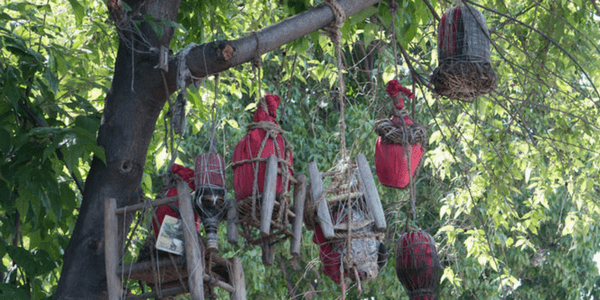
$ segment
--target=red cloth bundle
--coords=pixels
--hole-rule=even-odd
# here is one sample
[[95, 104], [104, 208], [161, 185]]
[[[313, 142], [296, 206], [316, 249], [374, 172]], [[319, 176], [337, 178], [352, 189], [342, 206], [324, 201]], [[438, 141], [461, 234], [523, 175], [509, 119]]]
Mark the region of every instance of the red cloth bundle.
[[[156, 218], [153, 222], [153, 228], [155, 237], [157, 237], [159, 233], [160, 228], [166, 215], [180, 219], [180, 217], [177, 213], [173, 211], [169, 205], [160, 205], [155, 211]], [[177, 164], [173, 164], [172, 169], [173, 172], [180, 176], [183, 180], [187, 182], [189, 187], [193, 191], [195, 190], [194, 177], [194, 171], [190, 169]], [[177, 187], [173, 187], [168, 190], [166, 197], [178, 196]], [[199, 220], [197, 215], [194, 215], [195, 219], [196, 228], [199, 232]], [[173, 203], [178, 207], [178, 201]]]
[[[256, 128], [249, 131], [238, 143], [234, 150], [233, 159], [234, 164], [245, 160], [249, 160], [257, 158], [266, 158], [274, 153], [280, 159], [285, 159], [286, 149], [285, 139], [278, 133], [276, 139], [278, 153], [276, 153], [276, 148], [273, 139], [266, 136], [267, 132], [260, 128]], [[249, 162], [240, 164], [234, 167], [234, 187], [237, 201], [241, 201], [252, 195], [254, 181], [257, 180], [258, 184], [258, 193], [262, 195], [264, 185], [266, 162], [262, 161], [258, 163], [258, 178], [255, 179], [254, 162]], [[280, 102], [280, 96], [268, 94], [265, 97], [268, 112], [259, 106], [254, 114], [254, 122], [270, 122], [279, 125], [276, 120], [278, 107]], [[278, 173], [276, 193], [279, 194], [283, 191], [282, 175]], [[290, 151], [288, 161], [291, 167], [293, 161], [292, 155]], [[266, 137], [267, 139], [261, 152], [261, 145]], [[292, 173], [290, 169], [289, 173]]]
[[[405, 146], [397, 144], [391, 144], [384, 141], [379, 137], [376, 142], [375, 155], [375, 166], [379, 181], [386, 186], [402, 189], [407, 187], [409, 183], [408, 162]], [[403, 95], [410, 99], [414, 98], [411, 91], [403, 87], [397, 80], [391, 80], [387, 86], [386, 91], [392, 99], [397, 100], [395, 107], [399, 110], [404, 109], [404, 104]], [[411, 146], [410, 152], [411, 164], [411, 170], [410, 174], [413, 178], [416, 170], [419, 165], [424, 153], [424, 148], [420, 143]], [[413, 120], [408, 116], [404, 116], [404, 125], [401, 119], [395, 116], [392, 120], [392, 123], [399, 128], [406, 127], [411, 124], [413, 124]]]

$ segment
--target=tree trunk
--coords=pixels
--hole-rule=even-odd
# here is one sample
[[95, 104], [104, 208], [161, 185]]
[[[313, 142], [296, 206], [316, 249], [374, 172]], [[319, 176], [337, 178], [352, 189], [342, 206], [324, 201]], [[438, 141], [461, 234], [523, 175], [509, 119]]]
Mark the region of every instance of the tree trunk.
[[[139, 32], [148, 44], [141, 44], [140, 36], [134, 34], [135, 30], [128, 21], [129, 16], [135, 17], [135, 13], [125, 14], [120, 0], [109, 0], [107, 4], [112, 17], [121, 35], [112, 85], [105, 99], [105, 105], [101, 124], [98, 134], [98, 144], [105, 148], [106, 163], [94, 158], [84, 189], [81, 209], [69, 244], [65, 251], [63, 267], [55, 299], [107, 299], [107, 293], [104, 252], [104, 202], [109, 198], [116, 198], [118, 207], [139, 203], [143, 197], [139, 189], [147, 152], [155, 127], [156, 121], [169, 95], [175, 91], [177, 86], [177, 62], [173, 56], [169, 62], [169, 72], [163, 75], [157, 67], [159, 60], [156, 51], [161, 45], [168, 46], [173, 34], [173, 28], [165, 28], [165, 33], [159, 41], [149, 25], [142, 23]], [[185, 59], [194, 77], [204, 76], [220, 72], [237, 65], [250, 61], [257, 53], [262, 54], [319, 29], [333, 21], [333, 14], [328, 7], [320, 6], [261, 30], [256, 35], [250, 35], [234, 41], [213, 43], [198, 46], [191, 50]], [[133, 12], [153, 15], [161, 19], [176, 21], [180, 0], [132, 0], [127, 1]], [[348, 16], [356, 13], [380, 1], [378, 0], [338, 0]], [[118, 239], [123, 242], [122, 225]], [[258, 38], [261, 49], [256, 49]], [[125, 222], [120, 218], [119, 225]]]

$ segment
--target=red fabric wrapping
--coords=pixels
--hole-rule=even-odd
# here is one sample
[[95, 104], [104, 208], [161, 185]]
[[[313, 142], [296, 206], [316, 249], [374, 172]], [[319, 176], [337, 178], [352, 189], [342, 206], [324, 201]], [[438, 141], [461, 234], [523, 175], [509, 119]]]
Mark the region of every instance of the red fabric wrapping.
[[396, 257], [396, 269], [399, 279], [411, 296], [411, 300], [434, 300], [434, 291], [439, 282], [438, 278], [441, 268], [437, 257], [437, 253], [433, 239], [429, 234], [422, 232], [412, 232], [404, 234], [401, 238], [400, 243]]
[[[320, 226], [316, 224], [314, 232], [313, 239], [312, 239], [314, 244], [319, 245], [320, 249], [319, 253], [319, 257], [323, 264], [322, 271], [335, 282], [339, 285], [341, 284], [342, 278], [340, 271], [341, 261], [340, 254], [334, 251], [330, 244], [327, 241], [324, 235]], [[348, 277], [348, 273], [344, 272], [344, 277]]]
[[[234, 164], [241, 161], [257, 158], [263, 141], [266, 135], [266, 131], [262, 129], [253, 129], [244, 136], [238, 143], [234, 150], [233, 159]], [[237, 201], [241, 201], [252, 195], [254, 180], [254, 163], [248, 162], [234, 167], [234, 187]], [[254, 122], [266, 121], [278, 124], [276, 120], [277, 115], [276, 111], [280, 102], [279, 96], [268, 94], [265, 97], [268, 112], [259, 106], [254, 114]], [[282, 135], [276, 137], [278, 152], [276, 155], [276, 150], [272, 138], [267, 139], [259, 158], [266, 158], [273, 153], [279, 158], [284, 158], [286, 145]], [[266, 162], [259, 162], [258, 176], [257, 180], [258, 184], [258, 194], [262, 193], [264, 185]], [[278, 194], [282, 193], [283, 189], [282, 177], [278, 174], [276, 192]], [[290, 152], [289, 165], [293, 164], [292, 154]], [[292, 174], [291, 169], [288, 173]]]
[[[375, 164], [376, 170], [380, 183], [386, 186], [402, 189], [407, 187], [409, 183], [408, 164], [408, 156], [407, 158], [405, 147], [401, 145], [387, 143], [379, 137], [376, 142], [375, 153]], [[395, 79], [388, 83], [386, 90], [392, 99], [397, 100], [395, 107], [400, 110], [404, 108], [404, 96], [411, 100], [414, 95], [407, 89], [403, 87]], [[411, 162], [411, 177], [414, 177], [416, 170], [419, 165], [424, 153], [424, 148], [420, 143], [411, 146], [410, 152]], [[400, 128], [403, 127], [402, 120], [394, 116], [392, 119], [392, 123]], [[404, 119], [404, 124], [409, 125], [413, 123], [412, 119], [408, 115]]]
[[[444, 13], [441, 20], [440, 29], [440, 33], [438, 37], [438, 41], [439, 47], [442, 51], [440, 54], [440, 60], [454, 55], [456, 51], [457, 42], [457, 38], [458, 28], [461, 17], [461, 7], [457, 7], [453, 11], [451, 32], [449, 33], [446, 32], [447, 17], [447, 13]], [[452, 36], [446, 36], [450, 34]]]
[[[181, 218], [167, 205], [160, 205], [155, 211], [156, 219], [153, 219], [153, 228], [155, 237], [157, 237], [159, 233], [160, 228], [166, 215], [177, 218]], [[187, 182], [189, 187], [193, 191], [195, 190], [194, 179], [194, 171], [190, 169], [177, 164], [173, 164], [172, 169], [173, 172], [180, 176], [183, 180]], [[177, 187], [173, 187], [168, 190], [166, 197], [178, 196]], [[194, 214], [196, 228], [199, 232], [199, 221], [198, 216]], [[178, 207], [178, 200], [173, 203]]]

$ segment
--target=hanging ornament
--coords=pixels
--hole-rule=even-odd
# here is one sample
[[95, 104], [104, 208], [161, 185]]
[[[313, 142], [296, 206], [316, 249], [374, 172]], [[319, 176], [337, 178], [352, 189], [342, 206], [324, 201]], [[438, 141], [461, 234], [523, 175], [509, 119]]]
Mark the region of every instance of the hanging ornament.
[[460, 4], [447, 10], [442, 17], [439, 27], [438, 46], [439, 65], [429, 79], [434, 86], [434, 93], [469, 102], [471, 98], [486, 94], [496, 87], [496, 75], [491, 65], [490, 44], [489, 32], [484, 17], [481, 12], [470, 6]]
[[225, 163], [222, 157], [218, 153], [211, 152], [198, 155], [195, 162], [195, 179], [196, 191], [194, 199], [196, 212], [200, 216], [205, 229], [208, 250], [218, 250], [218, 228], [219, 222], [223, 219], [226, 206], [225, 193], [226, 195], [225, 184], [225, 177], [224, 173]]
[[422, 158], [425, 151], [424, 145], [427, 139], [426, 132], [422, 125], [413, 121], [409, 115], [405, 106], [404, 100], [413, 100], [413, 94], [409, 89], [405, 88], [396, 80], [391, 80], [387, 86], [386, 91], [395, 102], [395, 107], [392, 113], [393, 117], [389, 119], [376, 120], [375, 129], [379, 136], [376, 142], [375, 153], [375, 166], [379, 181], [386, 186], [402, 189], [406, 188], [410, 184], [410, 179], [415, 177], [416, 170], [420, 167]]
[[[301, 223], [296, 221], [292, 224], [293, 219], [303, 220], [304, 196], [298, 197], [294, 196], [294, 207], [291, 206], [290, 185], [293, 181], [300, 190], [305, 189], [303, 180], [297, 180], [292, 177], [293, 171], [292, 149], [276, 119], [280, 100], [279, 96], [267, 94], [264, 98], [260, 98], [258, 107], [254, 114], [254, 122], [247, 127], [247, 134], [238, 142], [233, 154], [234, 183], [239, 221], [243, 229], [241, 233], [250, 244], [261, 244], [263, 264], [272, 265], [274, 257], [273, 248], [276, 242], [292, 237], [292, 254], [299, 255], [299, 247], [301, 231]], [[252, 228], [260, 228], [260, 237], [256, 237], [253, 233]]]
[[408, 295], [411, 300], [436, 300], [435, 291], [439, 283], [441, 268], [433, 238], [428, 233], [420, 231], [404, 233], [397, 243], [396, 258], [396, 274], [406, 290]]

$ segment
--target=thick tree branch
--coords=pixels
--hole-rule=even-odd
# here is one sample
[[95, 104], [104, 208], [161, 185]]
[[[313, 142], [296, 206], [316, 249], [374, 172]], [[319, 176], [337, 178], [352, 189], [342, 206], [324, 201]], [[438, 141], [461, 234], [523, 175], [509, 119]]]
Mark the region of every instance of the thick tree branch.
[[[191, 49], [186, 58], [187, 65], [194, 77], [202, 77], [224, 71], [230, 68], [250, 61], [257, 55], [261, 55], [320, 29], [334, 21], [334, 15], [330, 8], [323, 5], [319, 6], [243, 37], [232, 41], [223, 41], [204, 44]], [[379, 0], [339, 0], [338, 2], [344, 10], [347, 16], [355, 14], [381, 1]], [[173, 88], [176, 78], [176, 73], [170, 71], [169, 86]], [[176, 70], [176, 61], [172, 60], [169, 69]]]

